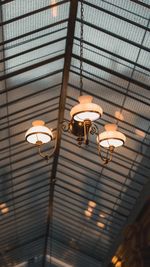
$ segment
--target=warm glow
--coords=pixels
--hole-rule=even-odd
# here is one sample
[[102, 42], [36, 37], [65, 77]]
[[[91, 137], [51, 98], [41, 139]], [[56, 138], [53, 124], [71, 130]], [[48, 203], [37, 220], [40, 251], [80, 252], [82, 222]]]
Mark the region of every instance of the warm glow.
[[96, 203], [93, 201], [89, 201], [88, 204], [91, 208], [95, 208], [96, 207]]
[[93, 97], [88, 95], [83, 95], [85, 96], [81, 96], [77, 99], [79, 100], [79, 104], [76, 105], [71, 109], [70, 114], [72, 118], [77, 121], [82, 121], [87, 120], [94, 121], [100, 118], [103, 112], [102, 108], [99, 105], [92, 103]]
[[136, 135], [137, 135], [142, 138], [144, 138], [146, 134], [146, 133], [138, 129], [135, 129], [135, 131]]
[[44, 122], [39, 120], [40, 121], [35, 121], [32, 123], [33, 127], [32, 127], [26, 132], [25, 137], [28, 142], [32, 144], [39, 144], [39, 145], [50, 142], [52, 139], [52, 134], [51, 130], [47, 127], [46, 127]]
[[104, 228], [105, 226], [105, 224], [100, 222], [97, 222], [97, 226], [101, 228]]
[[124, 117], [123, 117], [122, 113], [119, 112], [121, 111], [116, 111], [115, 113], [115, 117], [120, 120], [123, 121], [124, 121]]
[[52, 256], [46, 255], [47, 262], [51, 262], [51, 260], [53, 264], [57, 266], [64, 267], [73, 267], [73, 265], [71, 265], [60, 260]]
[[91, 217], [92, 215], [92, 213], [90, 211], [86, 210], [84, 212], [87, 217]]
[[[57, 16], [57, 6], [54, 6], [52, 9], [52, 16], [55, 17]], [[53, 5], [55, 5], [56, 4], [56, 0], [52, 0], [51, 3]]]
[[88, 207], [88, 210], [89, 212], [93, 212], [93, 208], [92, 207]]
[[101, 213], [99, 215], [101, 218], [105, 218], [105, 215], [102, 213]]
[[6, 204], [5, 203], [1, 203], [0, 205], [0, 209], [2, 209], [6, 207]]
[[1, 208], [1, 213], [4, 214], [5, 214], [9, 212], [9, 208], [7, 207], [2, 209]]
[[121, 261], [118, 261], [115, 265], [115, 267], [121, 267], [122, 265]]
[[112, 259], [112, 263], [115, 264], [118, 260], [118, 259], [115, 255]]
[[121, 146], [125, 143], [126, 139], [125, 135], [118, 131], [117, 130], [117, 126], [113, 124], [109, 124], [105, 126], [106, 131], [103, 132], [99, 134], [99, 138], [98, 136], [97, 141], [99, 142], [100, 146], [104, 147], [105, 148], [109, 148], [110, 146], [117, 147]]

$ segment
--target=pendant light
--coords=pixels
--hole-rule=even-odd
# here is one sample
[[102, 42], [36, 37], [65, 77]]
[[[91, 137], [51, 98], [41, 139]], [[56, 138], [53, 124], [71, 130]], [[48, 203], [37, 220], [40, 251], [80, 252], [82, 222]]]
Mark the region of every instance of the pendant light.
[[84, 11], [83, 0], [81, 0], [81, 13], [80, 34], [80, 95], [78, 99], [79, 103], [72, 108], [70, 112], [71, 119], [69, 123], [65, 122], [63, 123], [62, 128], [65, 131], [67, 131], [71, 133], [76, 136], [77, 136], [77, 141], [80, 146], [83, 142], [87, 145], [89, 144], [89, 134], [98, 134], [98, 129], [96, 125], [93, 122], [99, 119], [101, 116], [103, 112], [102, 108], [97, 104], [93, 103], [93, 97], [89, 95], [81, 95], [83, 90], [83, 41], [84, 31], [83, 33], [84, 27], [84, 21], [83, 23], [84, 15]]

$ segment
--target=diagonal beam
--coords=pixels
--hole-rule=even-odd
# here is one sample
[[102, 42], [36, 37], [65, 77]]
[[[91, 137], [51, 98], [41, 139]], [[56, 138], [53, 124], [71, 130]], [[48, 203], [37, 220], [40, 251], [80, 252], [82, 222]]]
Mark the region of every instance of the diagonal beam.
[[[69, 15], [68, 28], [65, 53], [64, 65], [62, 83], [60, 95], [59, 108], [58, 120], [57, 129], [57, 142], [56, 149], [54, 157], [51, 175], [50, 179], [49, 200], [47, 223], [45, 235], [45, 242], [44, 247], [43, 258], [42, 267], [45, 267], [47, 250], [49, 233], [49, 228], [52, 227], [53, 204], [54, 195], [55, 181], [55, 179], [57, 170], [58, 160], [60, 148], [61, 140], [61, 130], [60, 125], [64, 118], [65, 107], [67, 92], [67, 87], [69, 79], [69, 74], [71, 62], [73, 43], [75, 27], [76, 18], [77, 16], [77, 12], [78, 0], [73, 0], [71, 1], [70, 2], [70, 11]], [[52, 236], [50, 236], [51, 240]], [[50, 254], [51, 256], [51, 251]]]
[[[99, 64], [99, 63], [94, 62], [86, 58], [81, 59], [87, 64], [104, 71], [109, 73], [115, 76], [121, 78], [119, 79], [123, 79], [129, 82], [134, 84], [147, 90], [149, 90], [149, 85], [143, 83], [137, 80], [127, 76], [114, 70]], [[80, 61], [80, 57], [79, 55], [73, 54], [72, 57]]]

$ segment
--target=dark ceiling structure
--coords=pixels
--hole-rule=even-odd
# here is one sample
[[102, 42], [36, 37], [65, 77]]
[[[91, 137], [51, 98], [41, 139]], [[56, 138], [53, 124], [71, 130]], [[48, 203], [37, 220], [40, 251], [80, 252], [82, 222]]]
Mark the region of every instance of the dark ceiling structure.
[[[60, 125], [64, 119], [70, 120], [70, 110], [77, 102], [80, 92], [80, 12], [81, 2], [77, 0], [25, 0], [0, 0], [0, 18], [1, 22], [0, 35], [0, 60], [1, 64], [0, 89], [0, 129], [0, 160], [1, 164], [0, 175], [0, 267], [14, 266], [23, 267], [27, 266], [44, 267], [48, 266], [81, 267], [106, 267], [121, 241], [124, 227], [134, 221], [150, 194], [150, 183], [149, 179], [150, 165], [150, 154], [149, 150], [150, 140], [150, 95], [149, 90], [150, 72], [150, 0], [137, 1], [125, 0], [84, 0], [84, 13], [83, 94], [93, 95], [95, 102], [103, 107], [104, 113], [96, 125], [101, 132], [105, 123], [116, 123], [120, 131], [126, 135], [127, 141], [123, 147], [116, 149], [111, 163], [104, 165], [97, 152], [97, 144], [94, 136], [90, 137], [90, 145], [78, 147], [75, 136], [62, 132]], [[28, 144], [25, 140], [25, 133], [30, 126], [32, 121], [40, 118], [45, 121], [47, 126], [57, 133], [58, 139], [55, 154], [48, 162], [42, 159], [37, 152], [37, 148]], [[85, 215], [89, 201], [94, 201], [96, 205], [90, 218]], [[55, 141], [44, 147], [45, 151], [51, 151]], [[105, 227], [98, 227], [98, 221]]]

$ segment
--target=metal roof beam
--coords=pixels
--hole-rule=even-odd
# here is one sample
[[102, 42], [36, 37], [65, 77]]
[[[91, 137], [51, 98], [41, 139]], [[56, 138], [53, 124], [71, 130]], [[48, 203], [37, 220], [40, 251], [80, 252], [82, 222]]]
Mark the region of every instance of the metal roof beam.
[[[44, 247], [43, 258], [42, 267], [45, 267], [47, 250], [49, 233], [49, 229], [51, 225], [51, 222], [53, 210], [53, 202], [54, 190], [55, 182], [53, 182], [55, 178], [57, 170], [57, 168], [59, 153], [61, 141], [61, 132], [60, 125], [64, 118], [65, 106], [66, 101], [67, 89], [69, 78], [69, 74], [71, 62], [73, 43], [74, 35], [76, 18], [77, 14], [78, 1], [77, 0], [74, 0], [70, 1], [70, 10], [68, 24], [68, 28], [66, 44], [65, 57], [63, 74], [61, 92], [60, 96], [59, 109], [58, 119], [57, 130], [57, 142], [56, 149], [54, 157], [52, 170], [50, 180], [50, 193], [49, 202], [48, 213], [46, 230], [45, 235], [45, 242]], [[51, 251], [50, 254], [51, 256]]]
[[[129, 19], [124, 16], [124, 17], [119, 15], [119, 14], [113, 12], [109, 10], [107, 10], [99, 6], [89, 2], [83, 1], [85, 5], [86, 4], [88, 6], [96, 9], [114, 17], [121, 20], [133, 25], [148, 31], [150, 31], [150, 29], [146, 27], [145, 26], [138, 23]], [[138, 5], [139, 1], [137, 3], [137, 0], [135, 1]]]
[[[134, 84], [139, 86], [147, 90], [149, 90], [149, 85], [147, 85], [139, 81], [129, 77], [121, 73], [117, 72], [114, 70], [106, 67], [90, 60], [85, 58], [82, 58], [83, 62], [94, 67], [104, 71], [122, 79]], [[75, 59], [80, 60], [80, 56], [79, 56], [75, 54], [73, 54], [73, 56]]]
[[[94, 29], [102, 32], [109, 35], [122, 41], [130, 44], [134, 46], [144, 50], [145, 51], [150, 52], [150, 48], [147, 47], [137, 43], [124, 37], [110, 31], [98, 26], [93, 24], [86, 21], [84, 21], [84, 23], [85, 25]], [[77, 18], [77, 20], [80, 24], [81, 20]]]
[[19, 69], [10, 73], [8, 73], [0, 77], [0, 81], [5, 80], [12, 77], [23, 73], [34, 69], [42, 66], [53, 62], [64, 58], [64, 54], [59, 54], [61, 55], [58, 55], [54, 57], [44, 60], [34, 64], [28, 66], [21, 69]]
[[47, 29], [49, 29], [61, 24], [62, 24], [68, 21], [68, 19], [65, 19], [58, 21], [52, 24], [48, 25], [45, 26], [32, 31], [27, 32], [23, 34], [21, 34], [17, 36], [7, 40], [5, 40], [1, 42], [0, 41], [0, 46], [3, 45], [7, 44], [22, 38], [26, 37], [30, 35], [32, 35], [36, 33], [41, 31], [41, 32]]

